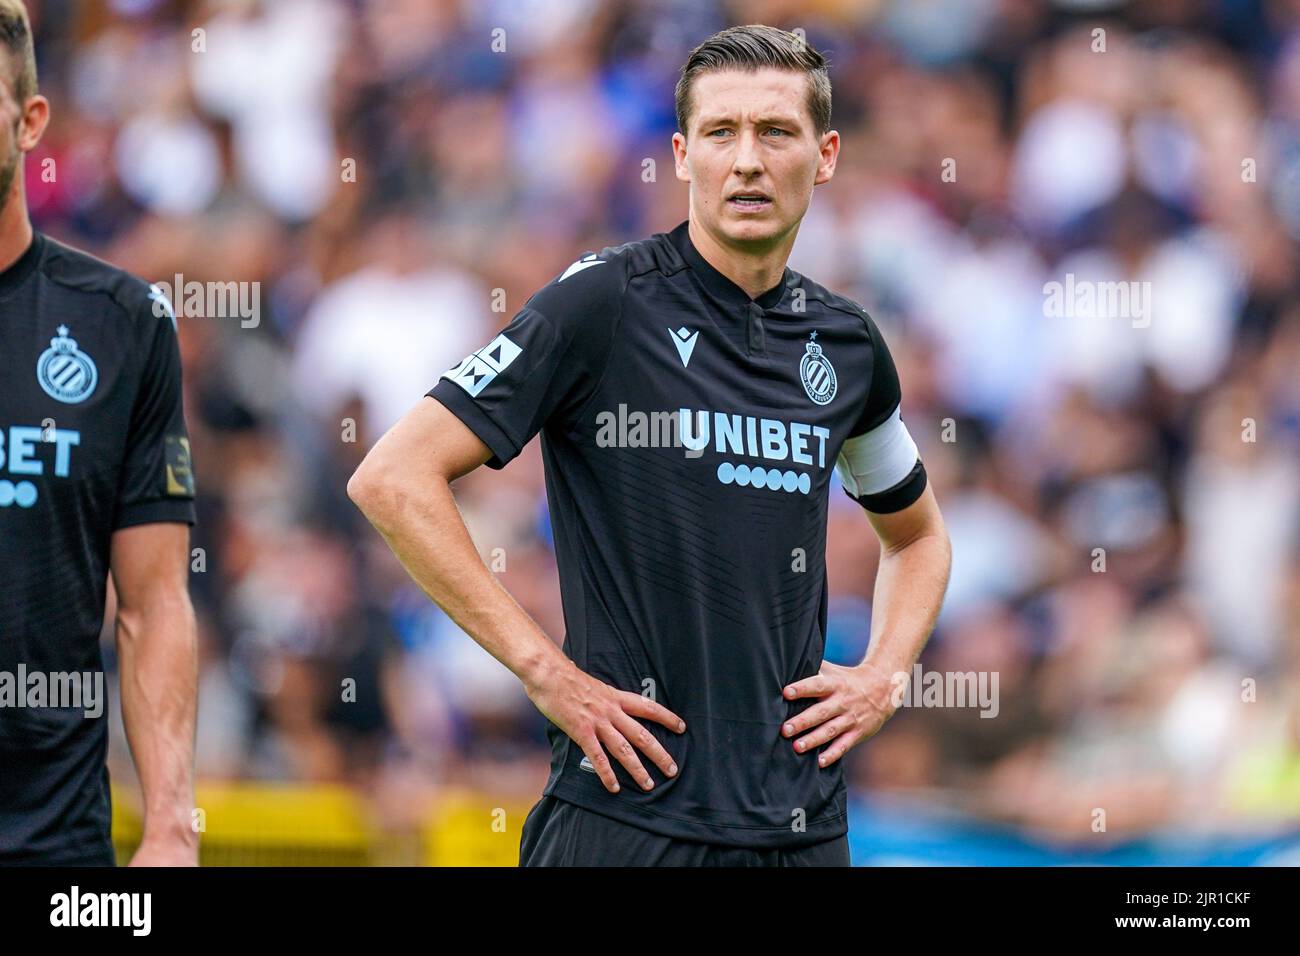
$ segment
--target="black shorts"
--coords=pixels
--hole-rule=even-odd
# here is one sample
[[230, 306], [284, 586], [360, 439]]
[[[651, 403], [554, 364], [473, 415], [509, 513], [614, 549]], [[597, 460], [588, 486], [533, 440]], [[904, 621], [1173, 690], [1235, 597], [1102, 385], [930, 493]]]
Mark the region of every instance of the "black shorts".
[[547, 794], [531, 809], [522, 827], [519, 866], [595, 866], [846, 867], [851, 865], [847, 834], [806, 847], [761, 849], [696, 842], [656, 834], [613, 819]]

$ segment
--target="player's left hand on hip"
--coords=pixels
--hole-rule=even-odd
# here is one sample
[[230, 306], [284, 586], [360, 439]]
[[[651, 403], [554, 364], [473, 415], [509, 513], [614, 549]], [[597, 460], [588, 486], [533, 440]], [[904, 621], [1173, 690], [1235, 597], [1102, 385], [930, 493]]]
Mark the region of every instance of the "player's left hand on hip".
[[782, 736], [794, 739], [794, 747], [797, 753], [807, 753], [825, 744], [830, 744], [818, 758], [819, 767], [830, 766], [852, 747], [874, 735], [893, 714], [889, 677], [868, 662], [851, 668], [824, 661], [818, 674], [788, 685], [783, 692], [784, 699], [821, 698], [818, 702], [782, 724]]

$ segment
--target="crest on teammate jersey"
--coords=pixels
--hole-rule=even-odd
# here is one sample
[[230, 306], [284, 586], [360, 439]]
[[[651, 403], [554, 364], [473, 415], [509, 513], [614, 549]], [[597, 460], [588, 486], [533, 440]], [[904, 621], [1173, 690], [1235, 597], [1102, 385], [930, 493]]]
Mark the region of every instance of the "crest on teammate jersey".
[[800, 379], [809, 398], [818, 405], [826, 405], [834, 398], [837, 391], [837, 378], [833, 366], [815, 340], [817, 331], [810, 333], [810, 341], [805, 345], [806, 351], [800, 362]]
[[96, 365], [89, 355], [79, 349], [76, 340], [69, 337], [69, 330], [64, 324], [57, 328], [58, 336], [50, 341], [51, 347], [42, 353], [37, 362], [37, 379], [43, 390], [54, 399], [69, 404], [79, 403], [91, 395], [96, 387], [98, 376]]

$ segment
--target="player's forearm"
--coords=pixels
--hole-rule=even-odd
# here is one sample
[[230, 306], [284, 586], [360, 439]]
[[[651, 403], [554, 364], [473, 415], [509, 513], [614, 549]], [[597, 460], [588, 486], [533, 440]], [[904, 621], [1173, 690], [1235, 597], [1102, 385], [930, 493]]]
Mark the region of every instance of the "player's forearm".
[[192, 826], [194, 749], [197, 700], [197, 636], [193, 609], [187, 593], [163, 593], [161, 588], [141, 608], [119, 607], [117, 618], [117, 640], [120, 662], [122, 712], [125, 728], [144, 796], [144, 839], [182, 840], [194, 846], [198, 838]]
[[414, 581], [454, 622], [527, 685], [538, 682], [549, 669], [567, 661], [562, 652], [515, 601], [484, 564], [463, 521], [448, 483], [440, 478], [424, 481], [419, 488], [349, 488], [358, 506], [387, 543]]
[[941, 526], [925, 531], [900, 548], [883, 550], [875, 584], [872, 608], [872, 632], [870, 646], [864, 662], [873, 665], [887, 675], [910, 671], [933, 630], [947, 585], [951, 560], [951, 548], [946, 532]]

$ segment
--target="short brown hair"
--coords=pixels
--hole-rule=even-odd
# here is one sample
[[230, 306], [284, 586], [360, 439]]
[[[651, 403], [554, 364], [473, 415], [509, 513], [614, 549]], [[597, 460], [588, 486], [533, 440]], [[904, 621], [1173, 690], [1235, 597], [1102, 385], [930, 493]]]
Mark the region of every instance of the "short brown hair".
[[30, 97], [37, 93], [37, 73], [32, 34], [28, 13], [22, 0], [0, 0], [0, 47], [7, 51], [12, 61], [12, 90], [14, 98], [20, 106]]
[[830, 130], [831, 114], [831, 89], [826, 58], [807, 43], [801, 36], [769, 26], [756, 24], [723, 29], [693, 49], [683, 67], [675, 92], [676, 115], [679, 131], [686, 136], [691, 110], [691, 92], [695, 78], [704, 73], [731, 70], [751, 72], [766, 67], [805, 73], [808, 78], [808, 107], [818, 136]]

